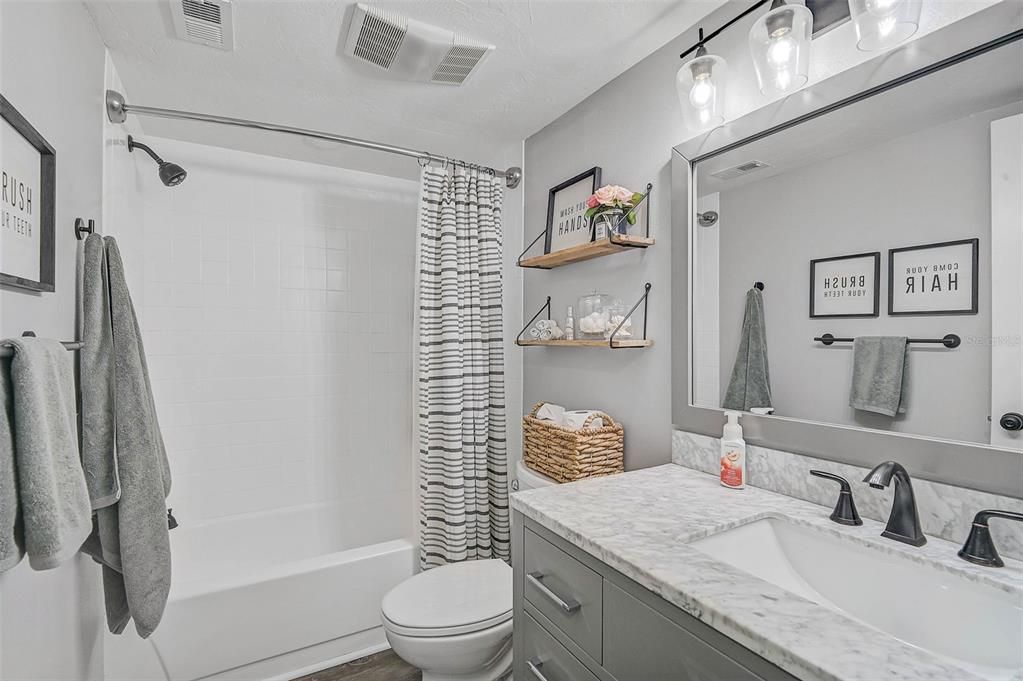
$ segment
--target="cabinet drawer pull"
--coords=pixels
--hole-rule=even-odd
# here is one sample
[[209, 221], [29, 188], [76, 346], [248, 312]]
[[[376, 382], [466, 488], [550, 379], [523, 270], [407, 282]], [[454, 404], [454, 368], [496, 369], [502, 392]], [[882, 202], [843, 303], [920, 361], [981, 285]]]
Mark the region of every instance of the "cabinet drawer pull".
[[541, 668], [544, 665], [538, 657], [534, 657], [526, 662], [528, 670], [537, 681], [549, 681], [546, 676], [542, 673]]
[[579, 610], [581, 606], [579, 602], [573, 599], [567, 600], [563, 599], [547, 587], [542, 581], [544, 574], [538, 571], [529, 573], [526, 576], [527, 580], [546, 597], [557, 605], [567, 613], [573, 613]]

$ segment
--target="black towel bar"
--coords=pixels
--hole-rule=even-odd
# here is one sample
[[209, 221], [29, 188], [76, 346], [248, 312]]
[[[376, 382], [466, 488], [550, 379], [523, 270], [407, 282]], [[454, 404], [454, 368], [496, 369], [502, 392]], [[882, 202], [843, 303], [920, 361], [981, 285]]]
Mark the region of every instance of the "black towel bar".
[[[939, 344], [943, 345], [947, 348], [958, 348], [961, 344], [961, 338], [955, 334], [947, 334], [943, 338], [937, 339], [915, 338], [908, 338], [907, 342], [911, 343], [930, 344]], [[827, 346], [837, 342], [853, 342], [856, 338], [842, 338], [836, 337], [829, 333], [826, 333], [821, 336], [813, 338], [815, 342], [819, 342]]]

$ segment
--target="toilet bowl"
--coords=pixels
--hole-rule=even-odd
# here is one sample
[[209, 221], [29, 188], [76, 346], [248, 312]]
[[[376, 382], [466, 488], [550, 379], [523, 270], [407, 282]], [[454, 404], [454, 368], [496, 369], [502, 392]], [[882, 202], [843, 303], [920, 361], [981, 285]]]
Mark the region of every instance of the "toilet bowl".
[[[502, 681], [510, 678], [512, 666], [512, 569], [501, 560], [480, 560], [442, 566], [418, 574], [395, 587], [383, 599], [381, 609], [385, 635], [394, 652], [408, 663], [422, 670], [424, 681]], [[554, 480], [529, 469], [521, 460], [517, 462], [514, 490], [526, 490], [557, 484]]]
[[422, 670], [424, 681], [498, 681], [510, 677], [512, 662], [512, 570], [502, 560], [482, 560], [453, 564], [428, 570], [407, 580], [390, 591], [382, 600], [382, 618], [385, 634], [394, 652], [408, 663]]

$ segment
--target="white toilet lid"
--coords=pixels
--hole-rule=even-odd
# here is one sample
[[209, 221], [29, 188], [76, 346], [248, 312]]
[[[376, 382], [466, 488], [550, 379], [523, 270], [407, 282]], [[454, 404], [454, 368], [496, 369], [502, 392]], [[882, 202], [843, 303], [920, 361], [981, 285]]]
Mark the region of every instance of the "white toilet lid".
[[397, 633], [413, 636], [446, 636], [477, 631], [494, 626], [511, 618], [513, 581], [511, 568], [501, 560], [494, 559], [458, 563], [427, 570], [403, 582], [389, 592], [382, 601], [382, 612], [386, 627]]

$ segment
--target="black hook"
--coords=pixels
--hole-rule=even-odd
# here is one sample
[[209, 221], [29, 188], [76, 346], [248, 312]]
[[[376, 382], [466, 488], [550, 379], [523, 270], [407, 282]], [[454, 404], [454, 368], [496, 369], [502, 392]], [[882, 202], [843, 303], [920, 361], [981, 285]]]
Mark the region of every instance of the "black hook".
[[87, 224], [83, 218], [75, 218], [74, 228], [76, 239], [80, 241], [84, 239], [89, 235], [95, 233], [95, 220], [89, 219]]
[[754, 284], [754, 288], [759, 289], [757, 290], [763, 291], [765, 288], [764, 282], [756, 281]]

